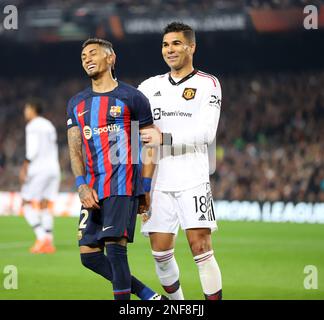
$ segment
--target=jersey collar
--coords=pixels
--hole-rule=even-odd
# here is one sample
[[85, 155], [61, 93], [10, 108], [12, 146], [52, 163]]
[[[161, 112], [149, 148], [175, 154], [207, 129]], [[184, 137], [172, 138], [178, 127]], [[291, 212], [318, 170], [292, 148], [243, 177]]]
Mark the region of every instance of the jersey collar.
[[194, 69], [196, 70], [194, 70], [189, 74], [180, 80], [181, 81], [175, 82], [171, 76], [171, 73], [169, 73], [168, 81], [169, 79], [169, 81], [172, 85], [176, 85], [177, 86], [186, 81], [195, 75], [198, 71], [198, 70]]

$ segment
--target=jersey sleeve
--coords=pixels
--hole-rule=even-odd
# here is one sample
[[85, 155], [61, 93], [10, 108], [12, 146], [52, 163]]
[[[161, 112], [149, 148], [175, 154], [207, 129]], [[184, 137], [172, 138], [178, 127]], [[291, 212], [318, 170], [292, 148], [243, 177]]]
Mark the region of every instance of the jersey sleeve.
[[71, 98], [68, 103], [67, 110], [67, 128], [69, 129], [74, 126], [76, 126], [78, 125], [74, 112], [74, 107], [73, 98]]
[[204, 94], [201, 107], [200, 109], [199, 120], [197, 124], [194, 129], [179, 128], [172, 132], [172, 145], [198, 145], [211, 144], [215, 138], [220, 116], [222, 94], [220, 85], [217, 80], [216, 87], [214, 86], [207, 88]]
[[150, 84], [150, 79], [148, 79], [144, 81], [138, 86], [138, 90], [142, 92], [146, 97], [149, 97], [150, 95], [150, 87], [149, 82]]
[[132, 113], [132, 120], [139, 121], [139, 128], [142, 128], [153, 124], [153, 119], [150, 105], [149, 100], [145, 97], [143, 93], [137, 90], [137, 93], [133, 96]]

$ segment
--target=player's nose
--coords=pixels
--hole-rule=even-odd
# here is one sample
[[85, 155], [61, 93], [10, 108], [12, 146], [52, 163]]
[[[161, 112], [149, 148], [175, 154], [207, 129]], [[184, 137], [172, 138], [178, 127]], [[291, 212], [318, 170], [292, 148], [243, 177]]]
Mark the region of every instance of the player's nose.
[[89, 65], [92, 61], [92, 59], [89, 55], [89, 57], [86, 57], [84, 61], [85, 65]]
[[171, 44], [168, 48], [167, 52], [169, 53], [173, 53], [174, 52], [174, 48]]

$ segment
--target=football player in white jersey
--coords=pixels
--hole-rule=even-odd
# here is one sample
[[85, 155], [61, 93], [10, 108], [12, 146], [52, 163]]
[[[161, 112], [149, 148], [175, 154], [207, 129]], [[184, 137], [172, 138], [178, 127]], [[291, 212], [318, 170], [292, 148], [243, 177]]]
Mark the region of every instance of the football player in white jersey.
[[54, 253], [56, 249], [53, 244], [53, 217], [52, 212], [53, 202], [58, 193], [60, 180], [60, 169], [58, 157], [57, 135], [56, 130], [52, 123], [40, 115], [42, 111], [40, 102], [36, 99], [26, 102], [24, 110], [24, 116], [27, 123], [25, 130], [26, 140], [26, 153], [25, 160], [20, 171], [20, 180], [22, 184], [21, 192], [24, 215], [28, 223], [33, 229], [36, 236], [36, 240], [34, 244], [30, 249], [30, 253]]
[[162, 55], [167, 65], [171, 69], [169, 73], [149, 78], [140, 84], [139, 88], [149, 99], [154, 117], [156, 129], [152, 128], [142, 131], [142, 140], [147, 146], [162, 145], [158, 153], [159, 158], [152, 181], [150, 176], [144, 177], [144, 187], [147, 192], [151, 191], [151, 215], [142, 225], [142, 233], [150, 236], [151, 247], [156, 266], [156, 271], [162, 285], [172, 299], [184, 299], [179, 280], [179, 269], [174, 256], [175, 241], [179, 226], [185, 231], [194, 260], [197, 265], [204, 295], [206, 300], [220, 300], [222, 296], [222, 283], [220, 269], [214, 255], [212, 245], [211, 232], [217, 229], [209, 180], [209, 174], [208, 145], [214, 141], [220, 116], [221, 98], [221, 87], [217, 78], [209, 74], [193, 69], [193, 56], [196, 48], [195, 34], [191, 27], [181, 23], [174, 22], [165, 27], [162, 45]]

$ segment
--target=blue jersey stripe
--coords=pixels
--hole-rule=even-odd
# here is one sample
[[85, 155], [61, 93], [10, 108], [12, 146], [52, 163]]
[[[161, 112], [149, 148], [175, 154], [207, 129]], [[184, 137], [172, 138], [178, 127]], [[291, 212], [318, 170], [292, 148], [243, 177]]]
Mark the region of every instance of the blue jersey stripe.
[[[84, 113], [84, 124], [92, 126], [91, 123], [91, 119], [93, 111], [91, 107], [92, 103], [92, 100], [93, 99], [89, 98], [85, 100], [85, 109], [83, 110], [89, 110], [89, 112]], [[94, 151], [95, 146], [94, 148], [93, 134], [92, 136], [88, 141], [88, 143], [92, 159], [92, 166], [95, 174], [96, 174], [98, 162], [97, 154]], [[97, 177], [95, 177], [95, 181], [93, 187], [96, 191], [98, 187], [98, 182]], [[90, 173], [90, 169], [87, 165], [87, 180], [89, 174], [89, 183], [91, 179]]]
[[104, 184], [105, 172], [103, 154], [101, 142], [99, 134], [96, 134], [94, 128], [98, 128], [99, 126], [99, 116], [100, 102], [100, 98], [99, 96], [97, 97], [93, 97], [91, 107], [91, 119], [92, 137], [96, 154], [97, 154], [97, 160], [98, 172], [99, 174], [97, 180], [98, 178], [98, 196], [101, 200], [104, 196]]
[[120, 130], [118, 135], [119, 137], [117, 142], [118, 146], [120, 164], [118, 168], [118, 194], [121, 195], [126, 195], [126, 166], [127, 156], [125, 130], [124, 123], [124, 110], [125, 104], [121, 101], [117, 99], [116, 100], [116, 105], [121, 107], [121, 113], [123, 117], [119, 117], [115, 119], [116, 124], [120, 126]]
[[[114, 195], [119, 195], [118, 190], [118, 168], [119, 164], [117, 162], [116, 164], [116, 159], [118, 132], [110, 132], [109, 135], [109, 155], [110, 159], [112, 162], [112, 173], [110, 181], [110, 186], [111, 194]], [[111, 107], [112, 106], [116, 105], [116, 98], [114, 97], [110, 97], [109, 102], [108, 114], [107, 116], [109, 119], [109, 123], [113, 125], [115, 124], [115, 118], [111, 116], [110, 117]]]
[[79, 123], [77, 112], [77, 106], [74, 106], [73, 111], [77, 124], [79, 128], [81, 128], [80, 121]]

